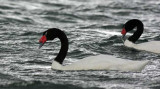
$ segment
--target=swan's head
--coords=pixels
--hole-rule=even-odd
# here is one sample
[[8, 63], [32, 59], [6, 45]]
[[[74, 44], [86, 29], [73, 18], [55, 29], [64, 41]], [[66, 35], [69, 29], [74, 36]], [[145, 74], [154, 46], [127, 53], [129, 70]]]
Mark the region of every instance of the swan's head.
[[124, 24], [124, 25], [121, 32], [122, 36], [122, 40], [125, 41], [125, 37], [126, 33], [132, 30], [136, 27], [137, 27], [137, 29], [132, 36], [129, 37], [128, 40], [134, 43], [136, 42], [134, 41], [137, 41], [139, 37], [140, 37], [143, 32], [144, 28], [143, 29], [143, 24], [140, 20], [136, 19], [132, 19], [128, 21]]
[[52, 28], [50, 29], [49, 29], [43, 32], [43, 36], [40, 38], [39, 43], [40, 43], [39, 48], [40, 48], [47, 42], [45, 41], [51, 40], [55, 40], [53, 39], [57, 37], [57, 33], [58, 31], [56, 30], [60, 30], [56, 28]]
[[128, 21], [123, 25], [123, 27], [121, 32], [123, 40], [126, 40], [124, 39], [126, 34], [126, 33], [134, 29], [135, 26], [136, 28], [136, 23], [140, 21], [136, 19], [133, 19]]

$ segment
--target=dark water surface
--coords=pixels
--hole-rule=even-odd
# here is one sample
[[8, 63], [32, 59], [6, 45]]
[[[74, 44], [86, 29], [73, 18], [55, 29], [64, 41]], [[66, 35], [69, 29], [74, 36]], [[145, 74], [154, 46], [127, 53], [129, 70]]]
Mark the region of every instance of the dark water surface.
[[[143, 21], [145, 28], [144, 32], [138, 43], [150, 41], [155, 40], [160, 41], [160, 0], [0, 0], [0, 89], [160, 89], [160, 55], [148, 52], [131, 49], [124, 47], [121, 38], [121, 34], [120, 34], [122, 26], [127, 20], [132, 19], [139, 19]], [[60, 43], [58, 39], [52, 42], [47, 42], [42, 49], [38, 49], [38, 41], [42, 35], [42, 32], [52, 27], [62, 29], [66, 33], [69, 39], [69, 51], [67, 57], [64, 62], [64, 64], [70, 64], [83, 58], [99, 54], [107, 54], [114, 55], [121, 58], [125, 58], [129, 60], [151, 60], [151, 63], [148, 64], [142, 72], [130, 72], [108, 71], [56, 71], [51, 69], [51, 63], [52, 61], [59, 51]]]

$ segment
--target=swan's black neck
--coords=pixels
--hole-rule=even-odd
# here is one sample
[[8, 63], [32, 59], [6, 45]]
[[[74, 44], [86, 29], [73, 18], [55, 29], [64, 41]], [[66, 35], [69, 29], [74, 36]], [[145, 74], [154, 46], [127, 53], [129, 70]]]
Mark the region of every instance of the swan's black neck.
[[61, 48], [58, 55], [57, 56], [54, 60], [60, 63], [61, 65], [63, 62], [63, 61], [65, 58], [67, 54], [68, 48], [68, 41], [67, 37], [63, 31], [59, 30], [58, 29], [56, 34], [59, 39], [60, 39], [61, 43]]
[[144, 28], [143, 24], [140, 20], [136, 19], [131, 19], [133, 20], [129, 20], [125, 25], [125, 28], [126, 32], [127, 32], [134, 29], [136, 26], [137, 28], [136, 32], [134, 32], [134, 34], [128, 38], [128, 40], [134, 43], [137, 41], [143, 32]]

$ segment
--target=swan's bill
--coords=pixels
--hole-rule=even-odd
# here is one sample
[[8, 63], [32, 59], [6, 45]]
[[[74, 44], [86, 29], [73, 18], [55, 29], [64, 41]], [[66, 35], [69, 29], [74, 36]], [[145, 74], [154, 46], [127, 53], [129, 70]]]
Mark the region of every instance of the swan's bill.
[[126, 31], [124, 27], [121, 32], [122, 36], [121, 38], [124, 44], [125, 39]]
[[42, 47], [47, 40], [46, 36], [44, 34], [39, 41], [40, 45], [39, 44], [39, 49]]
[[123, 42], [124, 44], [125, 40], [125, 35], [122, 35], [121, 39]]
[[45, 44], [41, 43], [39, 45], [39, 49]]

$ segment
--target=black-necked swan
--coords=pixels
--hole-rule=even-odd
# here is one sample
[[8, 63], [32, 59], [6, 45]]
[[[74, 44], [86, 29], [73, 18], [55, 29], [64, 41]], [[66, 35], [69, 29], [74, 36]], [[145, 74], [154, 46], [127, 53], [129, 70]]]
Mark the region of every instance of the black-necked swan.
[[129, 71], [140, 71], [147, 65], [148, 61], [149, 60], [141, 61], [137, 61], [127, 60], [119, 58], [113, 57], [115, 56], [107, 55], [101, 55], [88, 57], [80, 60], [80, 61], [73, 63], [69, 65], [62, 65], [63, 61], [65, 58], [67, 54], [68, 48], [68, 41], [67, 37], [64, 32], [56, 28], [51, 28], [44, 32], [43, 31], [43, 35], [40, 40], [39, 39], [40, 44], [39, 48], [41, 48], [46, 41], [50, 40], [54, 40], [55, 38], [59, 38], [61, 43], [61, 47], [59, 52], [56, 58], [53, 60], [51, 68], [57, 70], [112, 70]]
[[143, 32], [144, 28], [143, 24], [140, 20], [136, 19], [132, 19], [128, 21], [124, 24], [123, 30], [122, 28], [121, 34], [123, 35], [123, 39], [127, 32], [128, 32], [132, 30], [136, 27], [137, 27], [137, 29], [132, 36], [131, 36], [126, 40], [124, 41], [124, 45], [128, 47], [135, 48], [135, 49], [147, 51], [155, 53], [160, 53], [160, 41], [154, 41], [146, 42], [138, 44], [135, 44], [135, 42], [139, 39]]

